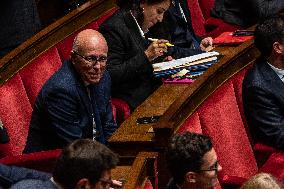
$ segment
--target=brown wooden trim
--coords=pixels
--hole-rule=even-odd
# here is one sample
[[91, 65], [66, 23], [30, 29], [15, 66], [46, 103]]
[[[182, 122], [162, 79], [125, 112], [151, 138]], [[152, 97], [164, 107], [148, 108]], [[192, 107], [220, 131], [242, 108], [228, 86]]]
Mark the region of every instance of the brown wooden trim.
[[20, 45], [1, 59], [0, 60], [0, 85], [2, 84], [14, 75], [21, 69], [43, 53], [74, 32], [82, 28], [93, 21], [97, 19], [101, 16], [107, 11], [115, 7], [115, 0], [93, 0], [83, 5], [60, 19], [44, 29]]
[[127, 189], [134, 189], [138, 187], [136, 186], [141, 186], [142, 189], [145, 183], [145, 179], [150, 176], [150, 177], [153, 176], [149, 171], [150, 170], [154, 170], [154, 162], [157, 158], [158, 154], [154, 152], [140, 152], [135, 159], [133, 164], [129, 173], [129, 176], [125, 184], [124, 188]]

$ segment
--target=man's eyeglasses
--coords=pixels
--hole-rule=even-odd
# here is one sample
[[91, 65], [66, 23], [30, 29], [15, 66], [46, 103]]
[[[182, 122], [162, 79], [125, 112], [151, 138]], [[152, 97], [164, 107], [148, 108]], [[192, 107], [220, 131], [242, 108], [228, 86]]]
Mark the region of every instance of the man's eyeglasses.
[[92, 63], [96, 64], [97, 62], [104, 63], [107, 61], [107, 57], [105, 56], [99, 56], [99, 57], [94, 55], [86, 57], [82, 55], [75, 51], [72, 51], [73, 53], [79, 56], [85, 60], [91, 63]]
[[214, 164], [215, 165], [213, 165], [208, 169], [203, 169], [199, 170], [200, 172], [209, 171], [215, 171], [216, 175], [218, 171], [218, 166], [219, 164], [217, 160]]

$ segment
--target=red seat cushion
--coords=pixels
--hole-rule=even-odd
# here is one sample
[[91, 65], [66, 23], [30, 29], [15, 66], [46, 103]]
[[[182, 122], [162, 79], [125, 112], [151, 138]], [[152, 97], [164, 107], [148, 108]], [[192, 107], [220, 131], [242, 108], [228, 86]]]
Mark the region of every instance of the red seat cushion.
[[10, 140], [9, 144], [0, 144], [0, 157], [11, 155], [16, 155], [21, 154], [25, 145], [28, 132], [29, 124], [32, 111], [32, 108], [28, 98], [23, 84], [19, 74], [17, 74], [14, 76], [3, 85], [0, 88], [0, 118], [2, 121], [4, 126], [7, 130]]
[[260, 168], [259, 172], [266, 172], [271, 174], [278, 178], [281, 182], [284, 182], [284, 153], [278, 152], [277, 153], [273, 153], [264, 165]]
[[32, 105], [34, 104], [37, 95], [40, 90], [45, 82], [54, 74], [54, 72], [58, 70], [62, 63], [57, 50], [55, 47], [53, 47], [37, 58], [25, 67], [24, 68], [24, 69], [20, 71], [20, 75], [22, 79], [29, 98]]
[[15, 156], [8, 156], [1, 159], [0, 158], [0, 163], [2, 163], [8, 165], [12, 165], [17, 166], [24, 167], [37, 170], [48, 172], [52, 172], [57, 159], [61, 152], [61, 150], [57, 149], [59, 150], [54, 150], [39, 152], [32, 153], [28, 154], [24, 154]]

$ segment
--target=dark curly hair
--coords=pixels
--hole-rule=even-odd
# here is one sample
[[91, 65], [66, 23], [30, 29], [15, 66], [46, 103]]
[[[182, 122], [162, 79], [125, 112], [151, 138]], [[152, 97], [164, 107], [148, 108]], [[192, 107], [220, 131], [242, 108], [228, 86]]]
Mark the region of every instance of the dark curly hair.
[[168, 167], [176, 183], [182, 183], [187, 172], [191, 171], [195, 172], [199, 171], [203, 163], [202, 159], [204, 155], [212, 149], [212, 144], [211, 140], [208, 136], [201, 134], [186, 132], [181, 134], [177, 134], [171, 138], [167, 151], [166, 155], [167, 159]]
[[273, 43], [278, 42], [284, 42], [284, 16], [282, 15], [276, 15], [278, 16], [273, 16], [264, 20], [257, 25], [255, 31], [255, 44], [256, 46], [262, 54], [262, 57], [267, 58], [268, 58], [272, 51]]
[[87, 178], [93, 186], [99, 181], [104, 171], [114, 169], [118, 162], [118, 157], [112, 151], [102, 144], [98, 142], [87, 139], [81, 139], [75, 141], [65, 148], [62, 153], [58, 159], [54, 170], [53, 175], [54, 180], [65, 188], [71, 189], [75, 187], [78, 181], [83, 178]]

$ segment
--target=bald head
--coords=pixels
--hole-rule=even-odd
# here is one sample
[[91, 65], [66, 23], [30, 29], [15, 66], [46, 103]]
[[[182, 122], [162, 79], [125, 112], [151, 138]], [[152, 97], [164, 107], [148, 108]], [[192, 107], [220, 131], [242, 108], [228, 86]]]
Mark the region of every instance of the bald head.
[[95, 30], [87, 29], [80, 32], [77, 36], [74, 41], [73, 47], [72, 49], [71, 60], [75, 68], [85, 83], [93, 84], [98, 83], [103, 76], [106, 64], [108, 48], [107, 43], [105, 39], [102, 34]]
[[107, 43], [105, 39], [102, 34], [95, 30], [91, 29], [87, 29], [82, 31], [81, 31], [76, 37], [74, 40], [72, 51], [75, 51], [81, 53], [81, 52], [83, 53], [87, 50], [93, 50], [93, 48], [105, 48], [105, 52], [106, 51], [108, 50]]

